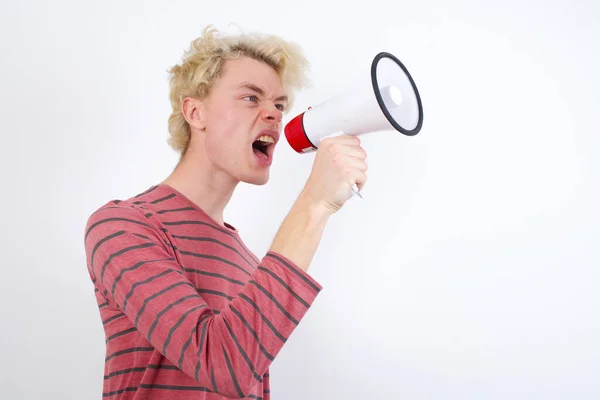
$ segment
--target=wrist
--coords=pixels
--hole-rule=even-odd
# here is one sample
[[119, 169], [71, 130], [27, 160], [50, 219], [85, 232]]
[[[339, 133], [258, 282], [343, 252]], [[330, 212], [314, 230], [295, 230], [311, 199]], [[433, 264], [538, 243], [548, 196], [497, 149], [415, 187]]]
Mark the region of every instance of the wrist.
[[316, 222], [322, 221], [326, 222], [328, 218], [334, 214], [336, 210], [334, 210], [326, 204], [326, 202], [316, 197], [311, 193], [305, 189], [300, 193], [300, 194], [294, 204], [294, 208], [302, 209], [305, 212]]

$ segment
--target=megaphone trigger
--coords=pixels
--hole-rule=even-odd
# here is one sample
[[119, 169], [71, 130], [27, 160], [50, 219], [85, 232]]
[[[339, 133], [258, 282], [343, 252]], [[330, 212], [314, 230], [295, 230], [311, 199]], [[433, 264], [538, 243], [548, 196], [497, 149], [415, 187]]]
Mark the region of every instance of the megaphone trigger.
[[363, 197], [360, 192], [357, 185], [355, 184], [357, 183], [355, 183], [352, 188], [353, 193], [357, 195], [361, 198], [363, 198]]

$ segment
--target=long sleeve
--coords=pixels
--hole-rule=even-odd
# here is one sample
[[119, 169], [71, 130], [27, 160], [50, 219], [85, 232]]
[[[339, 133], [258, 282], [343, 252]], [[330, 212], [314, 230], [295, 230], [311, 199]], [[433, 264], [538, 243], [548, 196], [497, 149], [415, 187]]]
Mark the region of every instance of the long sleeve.
[[164, 232], [139, 209], [119, 205], [98, 210], [90, 217], [86, 227], [85, 242], [88, 270], [93, 283], [112, 305], [121, 311], [154, 348], [175, 365], [207, 390], [232, 398], [246, 396], [268, 368], [309, 308], [321, 289], [320, 285], [280, 254], [267, 252], [237, 295], [230, 297], [226, 307], [216, 314], [210, 309], [202, 294], [187, 277], [174, 252], [166, 243]]

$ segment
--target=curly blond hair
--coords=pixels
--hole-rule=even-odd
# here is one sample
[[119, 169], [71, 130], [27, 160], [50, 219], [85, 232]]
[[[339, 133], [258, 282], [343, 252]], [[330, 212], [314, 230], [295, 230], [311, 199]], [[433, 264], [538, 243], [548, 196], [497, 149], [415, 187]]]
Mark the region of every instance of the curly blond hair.
[[279, 75], [289, 98], [285, 111], [289, 111], [293, 106], [296, 91], [310, 84], [306, 74], [309, 64], [300, 47], [295, 43], [287, 41], [276, 35], [253, 32], [226, 36], [221, 34], [213, 25], [206, 27], [202, 35], [191, 42], [189, 49], [185, 51], [181, 63], [169, 68], [170, 99], [172, 111], [168, 121], [169, 138], [168, 143], [172, 148], [183, 156], [188, 148], [190, 139], [190, 128], [182, 113], [182, 101], [187, 97], [203, 98], [208, 95], [216, 79], [220, 76], [225, 61], [245, 56], [264, 62], [272, 67]]

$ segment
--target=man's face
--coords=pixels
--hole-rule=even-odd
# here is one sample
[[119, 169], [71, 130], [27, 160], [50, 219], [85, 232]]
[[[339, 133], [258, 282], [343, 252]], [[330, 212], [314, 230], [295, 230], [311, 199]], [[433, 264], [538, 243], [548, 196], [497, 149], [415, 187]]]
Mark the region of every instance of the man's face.
[[[227, 61], [222, 74], [213, 87], [203, 110], [203, 117], [206, 128], [205, 137], [205, 146], [207, 155], [213, 165], [229, 174], [236, 180], [256, 184], [265, 184], [269, 178], [269, 168], [271, 164], [275, 145], [279, 139], [282, 128], [282, 110], [286, 107], [285, 94], [279, 77], [275, 71], [265, 63], [249, 58], [241, 58]], [[263, 141], [256, 142], [261, 136]]]

